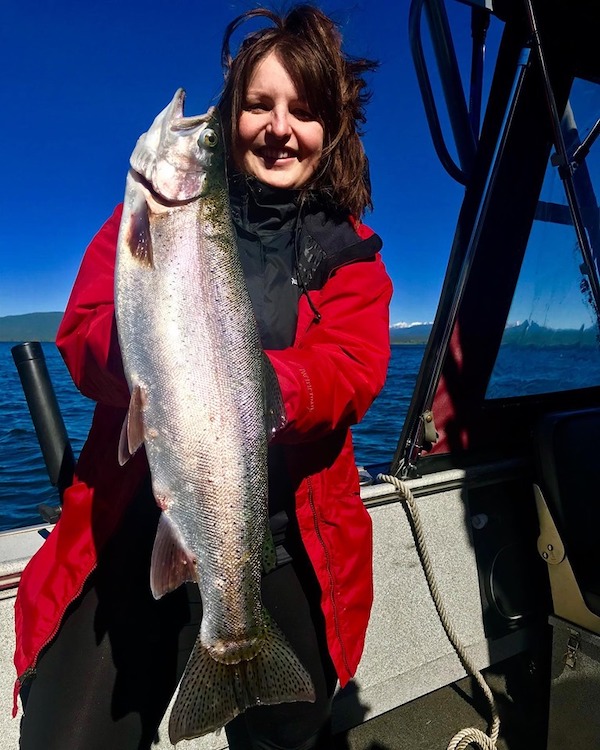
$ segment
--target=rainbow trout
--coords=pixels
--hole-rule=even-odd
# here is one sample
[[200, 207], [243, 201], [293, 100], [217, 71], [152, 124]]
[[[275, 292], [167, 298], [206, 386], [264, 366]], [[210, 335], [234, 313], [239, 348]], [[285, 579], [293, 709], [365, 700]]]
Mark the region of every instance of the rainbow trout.
[[198, 583], [204, 608], [200, 632], [182, 678], [170, 718], [169, 732], [172, 743], [214, 731], [250, 706], [302, 700], [314, 701], [312, 680], [261, 603], [260, 587], [262, 568], [272, 542], [268, 528], [267, 489], [267, 444], [269, 436], [284, 423], [284, 410], [276, 377], [263, 353], [238, 254], [230, 217], [223, 138], [217, 109], [197, 117], [183, 117], [184, 93], [182, 89], [140, 138], [131, 157], [118, 242], [115, 288], [117, 329], [131, 399], [118, 453], [122, 464], [144, 443], [150, 467], [154, 497], [162, 511], [152, 556], [150, 578], [152, 592], [157, 599], [186, 581]]

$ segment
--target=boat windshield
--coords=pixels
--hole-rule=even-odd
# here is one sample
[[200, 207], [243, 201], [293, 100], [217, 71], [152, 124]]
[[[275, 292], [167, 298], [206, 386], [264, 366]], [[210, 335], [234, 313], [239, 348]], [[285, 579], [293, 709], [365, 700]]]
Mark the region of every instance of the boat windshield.
[[[582, 256], [569, 211], [565, 191], [552, 154], [548, 163], [536, 214], [502, 342], [488, 387], [487, 398], [492, 399], [554, 392], [600, 385], [600, 348], [597, 312], [592, 301]], [[577, 149], [590, 133], [592, 142], [600, 115], [600, 85], [576, 78], [562, 122], [562, 128], [570, 158], [578, 154]], [[600, 250], [598, 195], [600, 191], [600, 143], [596, 141], [574, 172], [574, 183], [587, 235], [597, 264]]]

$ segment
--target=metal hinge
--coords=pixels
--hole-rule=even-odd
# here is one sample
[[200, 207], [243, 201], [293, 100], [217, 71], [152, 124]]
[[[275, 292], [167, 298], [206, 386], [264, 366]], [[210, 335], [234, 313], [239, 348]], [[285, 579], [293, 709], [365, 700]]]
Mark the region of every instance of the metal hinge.
[[423, 413], [421, 417], [424, 429], [423, 438], [425, 444], [435, 444], [437, 441], [439, 436], [436, 430], [433, 413], [430, 409]]

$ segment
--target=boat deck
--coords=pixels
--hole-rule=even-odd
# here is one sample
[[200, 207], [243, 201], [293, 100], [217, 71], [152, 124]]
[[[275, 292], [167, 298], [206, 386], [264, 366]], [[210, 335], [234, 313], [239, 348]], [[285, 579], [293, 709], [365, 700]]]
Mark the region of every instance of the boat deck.
[[[332, 750], [445, 750], [453, 736], [462, 729], [473, 726], [485, 732], [487, 728], [488, 707], [484, 697], [471, 678], [464, 678], [453, 685], [445, 687], [370, 720], [344, 733], [337, 735]], [[546, 750], [546, 707], [540, 698], [543, 676], [537, 673], [528, 655], [519, 655], [483, 672], [494, 694], [501, 719], [500, 736], [497, 745], [498, 750]]]
[[[387, 503], [370, 507], [380, 556], [376, 557], [375, 572], [377, 595], [368, 641], [354, 693], [346, 687], [334, 708], [334, 727], [354, 727], [337, 735], [331, 750], [444, 750], [456, 732], [473, 725], [485, 732], [489, 710], [478, 688], [473, 692], [470, 678], [460, 679], [464, 674], [436, 616], [418, 559], [404, 509], [391, 495]], [[544, 680], [530, 664], [548, 662], [531, 654], [532, 645], [539, 642], [544, 627], [535, 628], [535, 636], [526, 628], [493, 640], [485, 639], [473, 545], [465, 523], [462, 479], [439, 473], [435, 479], [437, 491], [418, 500], [434, 550], [433, 562], [460, 630], [473, 660], [485, 669], [497, 699], [502, 721], [498, 750], [545, 749], [545, 707], [533, 704], [536, 696], [544, 695]], [[33, 527], [2, 535], [0, 567], [6, 587], [0, 594], [0, 730], [0, 750], [18, 746], [18, 720], [10, 720], [13, 678], [12, 659], [15, 582], [26, 558], [40, 545], [47, 528]], [[180, 745], [195, 750], [222, 750], [226, 747], [223, 733]], [[165, 727], [160, 727], [158, 747], [170, 748]], [[385, 494], [386, 486], [367, 488]], [[402, 632], [398, 627], [398, 612], [402, 612]], [[415, 490], [426, 479], [411, 482]]]

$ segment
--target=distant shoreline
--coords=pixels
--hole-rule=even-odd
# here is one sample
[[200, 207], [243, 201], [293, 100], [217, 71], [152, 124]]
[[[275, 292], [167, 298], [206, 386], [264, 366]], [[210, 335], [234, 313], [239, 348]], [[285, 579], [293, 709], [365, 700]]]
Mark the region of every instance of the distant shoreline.
[[[503, 346], [544, 348], [551, 347], [573, 347], [598, 348], [600, 340], [597, 327], [573, 329], [553, 329], [538, 325], [533, 321], [526, 321], [522, 323], [506, 326], [503, 338]], [[19, 343], [29, 341], [39, 341], [45, 343], [55, 343], [57, 331], [63, 316], [61, 311], [46, 312], [0, 317], [0, 343]], [[393, 346], [422, 346], [427, 344], [433, 324], [419, 324], [409, 325], [395, 324], [390, 327], [390, 341]]]
[[46, 343], [55, 341], [58, 328], [64, 313], [60, 311], [33, 313], [0, 317], [0, 341], [4, 343], [19, 343], [29, 341], [38, 341]]

